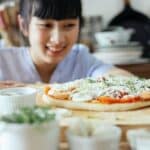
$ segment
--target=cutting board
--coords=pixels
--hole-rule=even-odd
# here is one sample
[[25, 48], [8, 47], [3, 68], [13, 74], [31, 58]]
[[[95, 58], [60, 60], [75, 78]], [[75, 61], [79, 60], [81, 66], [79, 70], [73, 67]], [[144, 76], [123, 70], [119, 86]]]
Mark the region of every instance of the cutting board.
[[130, 111], [108, 112], [103, 112], [87, 111], [71, 110], [73, 115], [74, 116], [78, 116], [90, 118], [96, 119], [100, 120], [104, 122], [108, 122], [113, 123], [119, 125], [150, 125], [150, 107], [148, 107], [144, 108]]

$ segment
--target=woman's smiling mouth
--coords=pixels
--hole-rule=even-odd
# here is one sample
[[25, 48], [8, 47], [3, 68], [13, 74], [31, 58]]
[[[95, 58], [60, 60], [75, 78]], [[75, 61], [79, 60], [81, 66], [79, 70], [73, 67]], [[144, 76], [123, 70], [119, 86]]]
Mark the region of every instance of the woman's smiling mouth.
[[64, 53], [64, 48], [61, 48], [57, 49], [59, 48], [54, 48], [46, 47], [47, 51], [47, 54], [51, 56], [55, 56], [62, 55], [63, 51]]

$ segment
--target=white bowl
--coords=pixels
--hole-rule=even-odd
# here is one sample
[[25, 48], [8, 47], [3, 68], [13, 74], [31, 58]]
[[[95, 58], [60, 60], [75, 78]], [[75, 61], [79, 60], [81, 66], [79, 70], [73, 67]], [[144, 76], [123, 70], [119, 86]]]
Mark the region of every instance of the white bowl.
[[107, 63], [126, 63], [133, 62], [140, 59], [141, 58], [142, 52], [141, 47], [124, 47], [122, 48], [112, 48], [100, 51], [93, 53], [94, 56], [99, 59]]
[[13, 112], [22, 107], [33, 107], [36, 103], [36, 98], [37, 90], [33, 88], [27, 87], [19, 87], [15, 88], [9, 88], [0, 90], [0, 115], [4, 115], [9, 114]]
[[[143, 140], [143, 142], [144, 144], [144, 141], [147, 141], [143, 139], [148, 139], [149, 141], [148, 145], [149, 144], [150, 146], [150, 132], [146, 129], [142, 128], [140, 129], [134, 129], [128, 130], [127, 134], [127, 138], [132, 150], [138, 149], [142, 150], [140, 149], [141, 145], [142, 145], [143, 149], [143, 150], [147, 150], [143, 148], [147, 146], [146, 145], [141, 144]], [[140, 142], [139, 140], [140, 138]]]
[[128, 29], [118, 28], [118, 29], [111, 31], [107, 31], [99, 32], [95, 33], [95, 36], [96, 40], [98, 43], [100, 47], [106, 47], [120, 44], [124, 45], [127, 44], [130, 39], [132, 32], [133, 34], [133, 29]]
[[150, 148], [150, 133], [149, 136], [145, 137], [147, 136], [143, 137], [138, 137], [137, 140], [136, 145], [137, 143], [136, 150], [149, 150]]
[[58, 150], [59, 144], [59, 123], [55, 120], [48, 123], [39, 125], [21, 124], [5, 124], [2, 129], [1, 127], [0, 138], [0, 142], [3, 144], [0, 144], [0, 150]]

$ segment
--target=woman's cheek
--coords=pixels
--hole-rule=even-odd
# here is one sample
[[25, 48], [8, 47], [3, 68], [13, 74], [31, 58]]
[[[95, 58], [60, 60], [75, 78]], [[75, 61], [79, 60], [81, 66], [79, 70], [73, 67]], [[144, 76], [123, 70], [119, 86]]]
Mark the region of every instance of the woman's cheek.
[[34, 37], [38, 39], [38, 41], [42, 42], [46, 42], [46, 40], [48, 37], [48, 32], [44, 31], [40, 31], [36, 33], [35, 36], [37, 37]]

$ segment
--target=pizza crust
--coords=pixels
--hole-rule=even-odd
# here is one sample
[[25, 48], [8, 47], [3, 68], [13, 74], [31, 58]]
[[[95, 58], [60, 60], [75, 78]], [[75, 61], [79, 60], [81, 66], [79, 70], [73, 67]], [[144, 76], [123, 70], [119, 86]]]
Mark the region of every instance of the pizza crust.
[[76, 102], [68, 100], [63, 100], [55, 99], [51, 97], [46, 95], [45, 93], [42, 97], [43, 103], [47, 105], [52, 106], [61, 107], [69, 109], [80, 110], [97, 111], [123, 111], [132, 110], [145, 107], [148, 106], [150, 106], [150, 100], [138, 102], [130, 103], [113, 104], [98, 104], [94, 103], [80, 102]]
[[145, 91], [143, 92], [139, 95], [143, 98], [141, 99], [148, 100], [149, 102], [150, 98], [150, 91]]

